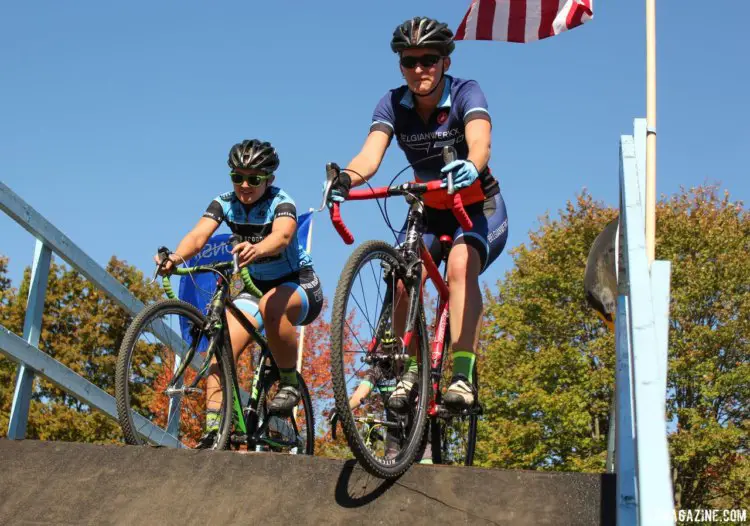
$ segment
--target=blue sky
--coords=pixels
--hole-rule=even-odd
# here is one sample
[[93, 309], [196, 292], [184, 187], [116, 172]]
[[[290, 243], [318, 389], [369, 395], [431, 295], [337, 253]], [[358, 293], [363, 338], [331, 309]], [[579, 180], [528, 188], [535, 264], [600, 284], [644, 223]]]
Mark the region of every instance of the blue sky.
[[[282, 157], [277, 182], [295, 198], [299, 211], [318, 206], [326, 161], [347, 164], [364, 142], [375, 103], [402, 80], [388, 41], [395, 26], [408, 17], [427, 14], [457, 27], [468, 6], [469, 0], [350, 2], [142, 2], [78, 2], [12, 2], [5, 7], [0, 33], [0, 178], [103, 266], [113, 254], [150, 273], [154, 249], [163, 244], [174, 248], [216, 195], [230, 189], [225, 158], [232, 143], [255, 136], [273, 142]], [[459, 42], [453, 57], [452, 75], [478, 80], [488, 98], [494, 126], [491, 167], [499, 179], [510, 217], [508, 248], [524, 243], [545, 212], [554, 214], [584, 188], [609, 205], [617, 205], [618, 136], [632, 132], [632, 119], [645, 116], [645, 2], [597, 2], [594, 21], [558, 37], [526, 45], [491, 42]], [[718, 181], [737, 199], [749, 200], [750, 188], [746, 156], [750, 142], [750, 105], [747, 100], [750, 2], [727, 2], [719, 14], [696, 2], [658, 2], [658, 193], [670, 194], [682, 187]], [[313, 256], [327, 296], [332, 298], [342, 265], [352, 249], [339, 240], [326, 215], [318, 214], [314, 225]], [[0, 254], [10, 256], [10, 274], [16, 285], [33, 256], [34, 238], [4, 214], [0, 214]], [[348, 203], [341, 209], [357, 241], [391, 237], [373, 204]], [[374, 183], [386, 184], [407, 162], [394, 142]], [[507, 250], [482, 277], [491, 285], [513, 266]], [[404, 208], [392, 202], [394, 223], [401, 223]]]

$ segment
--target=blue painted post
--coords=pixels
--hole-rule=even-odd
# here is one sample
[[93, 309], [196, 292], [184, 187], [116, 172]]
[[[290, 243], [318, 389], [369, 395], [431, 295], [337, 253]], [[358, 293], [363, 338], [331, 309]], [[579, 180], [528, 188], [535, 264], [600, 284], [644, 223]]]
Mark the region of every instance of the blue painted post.
[[607, 450], [605, 469], [607, 473], [616, 473], [615, 452], [616, 440], [615, 436], [617, 429], [616, 420], [617, 416], [616, 409], [616, 395], [610, 405], [609, 416]]
[[[24, 323], [23, 338], [31, 345], [37, 348], [40, 336], [43, 310], [51, 258], [51, 250], [41, 241], [37, 239], [32, 267], [28, 300]], [[19, 440], [25, 438], [34, 376], [34, 371], [24, 365], [19, 364], [15, 390], [11, 411], [7, 438]]]
[[[634, 166], [636, 157], [631, 138], [622, 137], [622, 158], [624, 169], [621, 173], [621, 188], [624, 196], [621, 216], [626, 225], [626, 259], [629, 301], [629, 335], [632, 352], [633, 398], [634, 417], [636, 433], [636, 471], [639, 525], [644, 526], [674, 524], [673, 500], [664, 408], [665, 395], [658, 364], [666, 350], [659, 347], [667, 342], [657, 337], [655, 309], [651, 291], [652, 284], [646, 245], [644, 208]], [[626, 153], [626, 146], [629, 141], [630, 145]]]
[[655, 318], [657, 343], [656, 350], [658, 354], [657, 358], [658, 376], [657, 380], [662, 384], [659, 390], [663, 394], [666, 402], [667, 390], [668, 348], [669, 322], [670, 292], [671, 262], [667, 261], [653, 261], [651, 268], [651, 284]]
[[646, 119], [634, 119], [634, 130], [635, 164], [635, 172], [637, 175], [638, 187], [640, 198], [640, 203], [644, 210], [644, 218], [645, 216], [646, 188], [646, 144], [647, 126]]
[[633, 402], [631, 388], [632, 371], [630, 365], [630, 341], [628, 327], [630, 320], [628, 304], [628, 297], [619, 294], [617, 302], [616, 327], [616, 430], [615, 459], [616, 466], [617, 524], [630, 525], [637, 525], [637, 514], [635, 436], [633, 413]]

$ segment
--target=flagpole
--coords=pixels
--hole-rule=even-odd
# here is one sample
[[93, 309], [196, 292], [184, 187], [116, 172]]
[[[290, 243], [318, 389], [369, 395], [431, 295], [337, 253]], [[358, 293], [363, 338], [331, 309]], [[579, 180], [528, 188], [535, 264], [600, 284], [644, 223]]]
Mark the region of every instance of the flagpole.
[[655, 0], [646, 0], [646, 79], [647, 83], [646, 104], [646, 123], [647, 127], [646, 150], [646, 200], [645, 204], [646, 220], [646, 246], [649, 265], [655, 260], [656, 196], [656, 51]]
[[[297, 369], [301, 374], [302, 369], [303, 349], [304, 344], [305, 326], [301, 326], [299, 334], [297, 353]], [[313, 214], [310, 217], [310, 224], [307, 235], [306, 246], [306, 250], [309, 254], [311, 251], [312, 236], [313, 220]], [[309, 211], [310, 213], [314, 212], [314, 208], [310, 208]]]

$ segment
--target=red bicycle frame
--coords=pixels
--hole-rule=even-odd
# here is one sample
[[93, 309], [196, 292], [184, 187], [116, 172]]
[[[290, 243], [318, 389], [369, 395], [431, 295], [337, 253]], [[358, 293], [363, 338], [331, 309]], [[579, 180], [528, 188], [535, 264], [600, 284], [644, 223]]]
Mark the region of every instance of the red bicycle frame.
[[[439, 388], [445, 344], [445, 336], [448, 329], [449, 295], [449, 289], [445, 279], [440, 273], [434, 260], [422, 241], [420, 245], [421, 259], [426, 271], [427, 276], [433, 283], [438, 293], [438, 306], [436, 314], [436, 327], [432, 346], [431, 359], [431, 375], [433, 395], [428, 408], [428, 414], [431, 418], [437, 415], [439, 407], [436, 401], [439, 395]], [[380, 198], [395, 195], [404, 195], [412, 193], [424, 193], [440, 191], [444, 189], [446, 184], [442, 181], [438, 180], [425, 183], [408, 183], [395, 187], [383, 187], [349, 191], [348, 200], [364, 200]], [[333, 203], [330, 212], [333, 225], [346, 244], [353, 244], [354, 238], [341, 217], [339, 203]], [[472, 223], [465, 210], [459, 193], [455, 193], [452, 211], [465, 231], [471, 229]], [[404, 334], [403, 342], [405, 347], [409, 345], [412, 335], [410, 330]], [[423, 305], [423, 282], [420, 278], [419, 298]]]

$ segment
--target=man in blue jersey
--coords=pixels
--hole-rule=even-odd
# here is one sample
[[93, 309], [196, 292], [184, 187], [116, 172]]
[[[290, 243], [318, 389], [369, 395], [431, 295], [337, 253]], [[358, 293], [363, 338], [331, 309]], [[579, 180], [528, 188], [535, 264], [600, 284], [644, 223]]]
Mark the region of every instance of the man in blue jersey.
[[[446, 405], [456, 411], [470, 407], [475, 399], [472, 375], [483, 307], [478, 277], [501, 253], [506, 243], [508, 230], [506, 210], [497, 181], [488, 168], [491, 140], [491, 120], [486, 99], [477, 82], [447, 75], [451, 62], [450, 56], [455, 46], [451, 30], [444, 24], [425, 17], [415, 17], [396, 27], [391, 42], [391, 50], [398, 54], [400, 70], [407, 84], [386, 93], [376, 106], [367, 138], [360, 152], [341, 173], [332, 188], [331, 201], [344, 201], [351, 187], [363, 184], [377, 172], [387, 148], [394, 137], [414, 169], [415, 178], [421, 182], [444, 178], [450, 170], [473, 225], [471, 230], [464, 232], [451, 212], [453, 197], [446, 193], [425, 197], [427, 231], [423, 240], [436, 262], [441, 260], [440, 235], [450, 235], [454, 241], [447, 263], [447, 275], [450, 288], [450, 327], [452, 342], [454, 376], [444, 399]], [[407, 364], [407, 369], [389, 400], [389, 408], [402, 413], [407, 409], [408, 395], [417, 379], [418, 365], [413, 357]], [[443, 146], [454, 146], [459, 159], [444, 167], [441, 153]], [[396, 318], [405, 319], [405, 301], [397, 305]]]
[[[252, 139], [236, 144], [230, 149], [228, 162], [233, 191], [222, 194], [213, 200], [195, 227], [182, 240], [163, 270], [168, 274], [174, 265], [188, 260], [200, 251], [222, 222], [226, 222], [231, 231], [242, 239], [231, 252], [238, 255], [240, 268], [247, 266], [254, 283], [264, 294], [258, 303], [246, 292], [235, 297], [235, 304], [255, 327], [264, 328], [272, 353], [280, 371], [280, 389], [268, 407], [271, 412], [288, 413], [299, 403], [300, 394], [296, 372], [297, 335], [295, 326], [310, 324], [321, 312], [323, 297], [320, 281], [313, 269], [311, 257], [300, 244], [297, 237], [297, 218], [295, 204], [291, 197], [279, 187], [272, 186], [279, 163], [278, 155], [270, 143]], [[207, 380], [207, 402], [206, 435], [201, 443], [213, 444], [212, 434], [218, 432], [221, 393], [217, 374], [214, 370]], [[249, 343], [250, 337], [231, 312], [227, 310], [227, 320], [235, 359]]]

